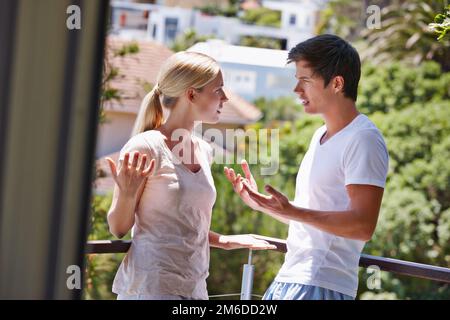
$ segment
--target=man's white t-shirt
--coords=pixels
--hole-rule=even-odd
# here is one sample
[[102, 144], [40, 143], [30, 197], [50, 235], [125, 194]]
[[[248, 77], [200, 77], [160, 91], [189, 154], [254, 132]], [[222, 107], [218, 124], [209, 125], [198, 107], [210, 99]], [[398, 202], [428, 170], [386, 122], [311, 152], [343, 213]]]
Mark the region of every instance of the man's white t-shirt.
[[[300, 166], [296, 182], [296, 192], [293, 204], [303, 208], [325, 211], [344, 211], [350, 209], [350, 199], [347, 193], [346, 185], [353, 184], [362, 184], [378, 186], [384, 188], [388, 169], [389, 155], [382, 134], [370, 120], [364, 114], [360, 114], [345, 127], [320, 145], [320, 140], [327, 130], [325, 125], [319, 128], [314, 134], [307, 152]], [[361, 252], [366, 242], [342, 237], [331, 234], [304, 223], [294, 221], [290, 221], [285, 261], [275, 280], [281, 282], [298, 283], [317, 286], [336, 291], [350, 296], [355, 297], [358, 285], [358, 267]]]

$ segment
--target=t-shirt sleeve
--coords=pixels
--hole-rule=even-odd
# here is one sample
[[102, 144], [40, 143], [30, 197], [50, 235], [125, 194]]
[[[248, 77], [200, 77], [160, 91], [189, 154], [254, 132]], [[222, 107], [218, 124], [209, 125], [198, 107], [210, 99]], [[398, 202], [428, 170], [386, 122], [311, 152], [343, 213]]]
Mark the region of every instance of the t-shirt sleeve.
[[129, 152], [129, 161], [133, 160], [133, 155], [136, 151], [142, 154], [147, 154], [147, 166], [150, 162], [150, 160], [155, 158], [155, 154], [154, 150], [146, 139], [141, 135], [137, 135], [130, 138], [120, 151], [119, 156], [119, 163], [122, 164], [125, 154]]
[[363, 130], [357, 133], [356, 133], [344, 153], [344, 157], [343, 161], [345, 180], [345, 185], [354, 184], [364, 184], [378, 186], [384, 188], [385, 186], [388, 169], [389, 155], [382, 135], [377, 130]]

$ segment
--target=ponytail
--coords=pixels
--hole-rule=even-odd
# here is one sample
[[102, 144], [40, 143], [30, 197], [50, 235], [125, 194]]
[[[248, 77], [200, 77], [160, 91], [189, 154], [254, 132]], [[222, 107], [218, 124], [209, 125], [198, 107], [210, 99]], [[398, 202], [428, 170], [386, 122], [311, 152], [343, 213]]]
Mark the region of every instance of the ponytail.
[[162, 125], [164, 120], [163, 117], [163, 110], [162, 105], [160, 99], [161, 92], [159, 89], [158, 85], [155, 85], [152, 91], [149, 92], [144, 98], [141, 104], [134, 126], [132, 133], [132, 136], [144, 132], [144, 131], [156, 129]]

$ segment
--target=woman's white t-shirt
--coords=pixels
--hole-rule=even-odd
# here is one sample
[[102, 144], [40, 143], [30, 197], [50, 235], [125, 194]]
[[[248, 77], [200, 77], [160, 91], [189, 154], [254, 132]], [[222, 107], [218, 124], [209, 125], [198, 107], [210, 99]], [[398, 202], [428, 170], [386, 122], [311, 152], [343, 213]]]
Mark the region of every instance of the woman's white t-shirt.
[[184, 297], [196, 299], [208, 299], [206, 280], [209, 274], [209, 234], [212, 209], [216, 198], [216, 192], [210, 168], [212, 160], [212, 150], [209, 144], [199, 138], [192, 136], [195, 146], [195, 153], [201, 168], [197, 173], [190, 171], [168, 147], [161, 132], [153, 129], [132, 137], [121, 150], [119, 159], [123, 159], [125, 152], [137, 151], [147, 154], [150, 159], [155, 159], [155, 173], [148, 178], [135, 214], [135, 223], [132, 230], [132, 244], [115, 277], [112, 292], [124, 295], [180, 295]]
[[[296, 206], [315, 210], [328, 211], [344, 211], [350, 209], [350, 200], [345, 186], [351, 184], [362, 184], [378, 186], [384, 188], [388, 169], [388, 152], [382, 135], [373, 123], [364, 114], [360, 114], [345, 127], [322, 144], [319, 141], [326, 131], [326, 125], [319, 128], [314, 134], [307, 152], [301, 164], [297, 177], [295, 198], [293, 202]], [[287, 252], [284, 263], [275, 280], [282, 282], [291, 282], [317, 286], [343, 293], [355, 297], [358, 285], [358, 267], [361, 252], [366, 242], [337, 236], [323, 231], [304, 223], [290, 221], [287, 243]]]

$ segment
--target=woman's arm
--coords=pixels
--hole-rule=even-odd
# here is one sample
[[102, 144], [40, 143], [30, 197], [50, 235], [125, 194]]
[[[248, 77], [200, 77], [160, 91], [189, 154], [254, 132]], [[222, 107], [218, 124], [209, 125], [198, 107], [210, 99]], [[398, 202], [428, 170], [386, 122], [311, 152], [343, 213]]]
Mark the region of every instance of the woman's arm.
[[222, 235], [210, 230], [209, 233], [209, 238], [210, 246], [227, 250], [244, 248], [256, 250], [276, 249], [276, 246], [272, 245], [264, 240], [257, 239], [250, 235]]
[[143, 154], [141, 158], [139, 152], [135, 152], [131, 165], [129, 162], [129, 153], [125, 153], [123, 163], [121, 167], [117, 168], [113, 160], [107, 157], [107, 160], [110, 166], [112, 175], [116, 183], [114, 189], [113, 197], [111, 207], [108, 213], [107, 217], [109, 228], [111, 233], [118, 238], [125, 236], [132, 227], [135, 219], [135, 210], [145, 187], [145, 182], [154, 169], [154, 159], [150, 161], [150, 165], [145, 169], [147, 159], [147, 155]]
[[224, 244], [222, 243], [220, 243], [220, 239], [221, 235], [215, 232], [210, 230], [209, 233], [209, 242], [211, 247], [219, 248], [224, 249]]

